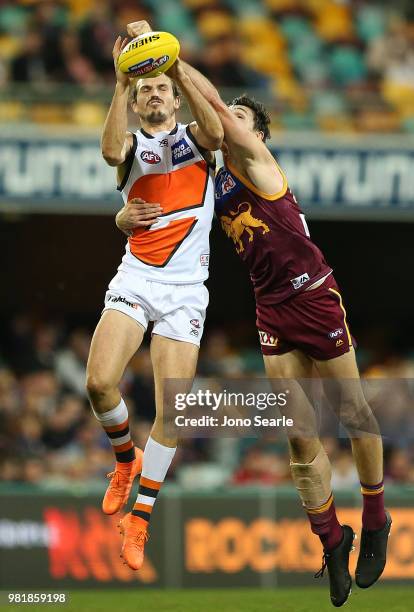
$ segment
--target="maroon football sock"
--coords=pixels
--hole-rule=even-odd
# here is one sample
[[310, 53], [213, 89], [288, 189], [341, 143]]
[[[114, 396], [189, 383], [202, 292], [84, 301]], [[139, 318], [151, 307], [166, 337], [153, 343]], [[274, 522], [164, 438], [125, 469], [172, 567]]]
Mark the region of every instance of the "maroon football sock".
[[325, 551], [333, 550], [341, 541], [343, 536], [343, 530], [337, 518], [332, 493], [327, 502], [318, 508], [307, 510], [308, 517], [311, 524], [312, 532], [318, 535]]
[[366, 484], [361, 482], [361, 490], [363, 497], [363, 504], [362, 525], [365, 530], [379, 530], [385, 525], [386, 519], [384, 504], [384, 489], [383, 480], [381, 482], [375, 485]]

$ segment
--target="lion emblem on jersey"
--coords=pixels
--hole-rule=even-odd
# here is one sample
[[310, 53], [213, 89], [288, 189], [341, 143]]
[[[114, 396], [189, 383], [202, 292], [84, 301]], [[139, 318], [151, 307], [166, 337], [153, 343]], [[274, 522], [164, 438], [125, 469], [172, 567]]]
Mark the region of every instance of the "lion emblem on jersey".
[[[242, 235], [246, 231], [249, 236], [249, 242], [252, 242], [254, 238], [254, 233], [252, 228], [263, 228], [263, 235], [270, 231], [268, 225], [259, 219], [252, 216], [251, 211], [251, 205], [247, 202], [243, 202], [238, 205], [237, 211], [229, 211], [231, 216], [224, 215], [220, 217], [221, 225], [227, 236], [231, 238], [235, 244], [238, 255], [244, 251], [244, 247], [241, 240]], [[245, 210], [241, 211], [241, 207], [247, 207]]]

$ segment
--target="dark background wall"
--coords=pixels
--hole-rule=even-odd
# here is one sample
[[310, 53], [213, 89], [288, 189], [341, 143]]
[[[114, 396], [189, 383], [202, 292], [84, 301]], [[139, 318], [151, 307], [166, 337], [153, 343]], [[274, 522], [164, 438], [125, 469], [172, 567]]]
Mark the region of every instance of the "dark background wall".
[[[106, 287], [115, 272], [124, 250], [124, 237], [115, 227], [111, 217], [51, 215], [33, 215], [0, 220], [1, 268], [0, 313], [9, 315], [13, 312], [27, 310], [48, 316], [64, 316], [93, 325], [98, 319]], [[348, 309], [348, 316], [354, 331], [364, 338], [371, 333], [386, 335], [389, 341], [401, 347], [412, 345], [414, 334], [412, 321], [414, 310], [413, 274], [414, 252], [414, 223], [316, 221], [310, 223], [312, 238], [320, 247], [334, 270]], [[215, 223], [211, 237], [211, 261], [209, 326], [224, 325], [246, 337], [254, 335], [254, 302], [247, 272], [235, 253], [232, 244]]]

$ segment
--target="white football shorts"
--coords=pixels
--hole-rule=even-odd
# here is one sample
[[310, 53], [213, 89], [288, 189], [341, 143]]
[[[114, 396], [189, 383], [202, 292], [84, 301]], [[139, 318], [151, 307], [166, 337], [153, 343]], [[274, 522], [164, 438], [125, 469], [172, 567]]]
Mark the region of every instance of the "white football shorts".
[[111, 281], [105, 296], [105, 304], [103, 312], [111, 309], [119, 311], [129, 316], [146, 329], [150, 321], [154, 322], [152, 333], [177, 340], [191, 343], [199, 346], [203, 332], [207, 305], [209, 300], [209, 293], [204, 283], [186, 284], [170, 284], [149, 280], [120, 270]]

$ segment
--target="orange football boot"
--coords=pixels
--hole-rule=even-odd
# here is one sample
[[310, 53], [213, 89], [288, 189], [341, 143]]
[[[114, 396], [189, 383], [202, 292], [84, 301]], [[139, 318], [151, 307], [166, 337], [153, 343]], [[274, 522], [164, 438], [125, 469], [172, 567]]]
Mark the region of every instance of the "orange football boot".
[[143, 451], [135, 446], [135, 461], [126, 463], [116, 462], [115, 470], [106, 476], [111, 479], [102, 502], [102, 509], [104, 513], [110, 515], [119, 511], [128, 501], [134, 478], [141, 473], [142, 467]]
[[144, 551], [145, 543], [149, 540], [149, 535], [143, 521], [139, 518], [127, 513], [120, 521], [118, 526], [121, 534], [124, 537], [121, 552], [121, 556], [129, 567], [134, 570], [138, 570], [142, 567], [144, 559]]

